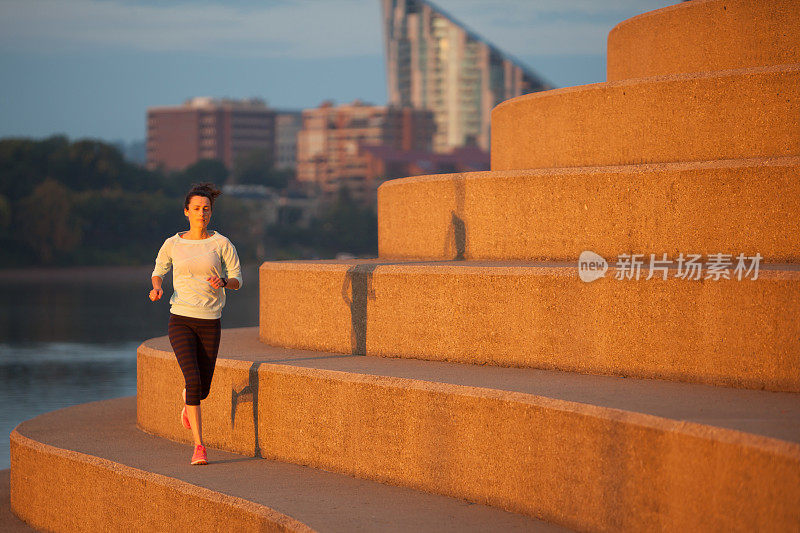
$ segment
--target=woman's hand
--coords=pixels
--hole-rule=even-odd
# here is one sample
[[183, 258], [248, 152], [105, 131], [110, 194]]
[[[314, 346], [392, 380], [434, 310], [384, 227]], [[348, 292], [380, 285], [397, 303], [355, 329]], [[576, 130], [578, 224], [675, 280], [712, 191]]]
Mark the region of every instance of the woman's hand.
[[151, 301], [155, 301], [159, 300], [162, 296], [164, 291], [160, 288], [155, 288], [150, 291], [149, 296], [151, 300]]
[[215, 276], [211, 276], [213, 277], [208, 277], [207, 280], [214, 289], [218, 289], [223, 286], [223, 279]]
[[215, 289], [219, 289], [221, 287], [231, 290], [238, 290], [240, 286], [239, 280], [235, 278], [227, 278], [227, 284], [223, 285], [223, 279], [218, 277], [210, 277], [206, 279]]

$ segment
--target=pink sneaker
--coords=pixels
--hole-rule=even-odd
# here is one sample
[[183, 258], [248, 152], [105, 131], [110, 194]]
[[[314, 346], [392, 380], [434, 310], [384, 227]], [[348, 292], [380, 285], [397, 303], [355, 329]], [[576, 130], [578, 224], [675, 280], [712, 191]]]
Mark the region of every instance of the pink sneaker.
[[181, 421], [183, 426], [187, 429], [191, 429], [191, 426], [188, 417], [186, 406], [184, 406], [181, 413]]
[[194, 465], [204, 465], [208, 464], [206, 450], [204, 446], [200, 445], [196, 445], [194, 453], [192, 457], [191, 464]]

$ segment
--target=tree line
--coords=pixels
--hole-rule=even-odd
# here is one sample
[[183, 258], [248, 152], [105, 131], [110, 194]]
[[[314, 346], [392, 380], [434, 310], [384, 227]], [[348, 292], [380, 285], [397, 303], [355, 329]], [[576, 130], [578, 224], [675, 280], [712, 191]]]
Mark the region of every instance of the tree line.
[[[65, 136], [54, 136], [43, 140], [0, 139], [0, 268], [32, 266], [129, 265], [147, 264], [153, 261], [160, 246], [167, 237], [188, 228], [183, 212], [183, 198], [193, 182], [210, 181], [221, 187], [224, 183], [259, 184], [281, 190], [291, 186], [292, 174], [272, 168], [268, 157], [256, 152], [242, 158], [231, 172], [218, 160], [202, 160], [179, 172], [153, 171], [128, 162], [115, 146], [96, 140], [79, 140], [72, 142]], [[216, 200], [210, 228], [218, 230], [233, 241], [243, 262], [270, 259], [332, 257], [341, 252], [373, 256], [377, 254], [377, 217], [374, 209], [360, 205], [343, 189], [336, 199], [323, 207], [320, 214], [304, 227], [290, 217], [280, 217], [277, 223], [265, 227], [254, 204], [224, 194]]]

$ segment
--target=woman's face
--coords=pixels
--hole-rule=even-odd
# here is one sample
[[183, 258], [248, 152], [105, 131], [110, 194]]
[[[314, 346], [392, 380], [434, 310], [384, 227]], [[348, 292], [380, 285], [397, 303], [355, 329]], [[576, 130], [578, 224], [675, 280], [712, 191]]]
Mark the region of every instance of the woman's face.
[[206, 227], [210, 221], [211, 215], [211, 202], [206, 196], [191, 196], [188, 207], [185, 211], [185, 215], [189, 218], [190, 226], [195, 226]]

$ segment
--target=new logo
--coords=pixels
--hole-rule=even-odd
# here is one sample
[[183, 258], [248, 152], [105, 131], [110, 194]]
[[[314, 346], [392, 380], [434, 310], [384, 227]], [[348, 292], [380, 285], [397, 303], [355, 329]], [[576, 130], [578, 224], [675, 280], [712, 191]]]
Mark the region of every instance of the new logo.
[[584, 282], [591, 282], [604, 276], [608, 269], [608, 263], [603, 257], [591, 251], [582, 251], [579, 257], [578, 271], [580, 279]]

